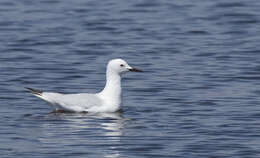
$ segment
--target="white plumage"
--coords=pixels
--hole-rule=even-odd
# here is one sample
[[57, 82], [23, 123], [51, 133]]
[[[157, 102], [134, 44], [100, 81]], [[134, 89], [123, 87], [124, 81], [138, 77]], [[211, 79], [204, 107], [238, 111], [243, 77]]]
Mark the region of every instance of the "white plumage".
[[120, 109], [121, 99], [121, 75], [126, 72], [133, 71], [138, 72], [142, 71], [137, 69], [129, 66], [125, 60], [119, 59], [114, 59], [110, 60], [107, 66], [106, 77], [106, 83], [105, 87], [101, 92], [93, 94], [89, 93], [67, 94], [56, 93], [50, 92], [42, 92], [42, 91], [30, 88], [26, 88], [34, 95], [46, 101], [52, 105], [56, 111], [60, 111], [83, 112], [115, 112]]

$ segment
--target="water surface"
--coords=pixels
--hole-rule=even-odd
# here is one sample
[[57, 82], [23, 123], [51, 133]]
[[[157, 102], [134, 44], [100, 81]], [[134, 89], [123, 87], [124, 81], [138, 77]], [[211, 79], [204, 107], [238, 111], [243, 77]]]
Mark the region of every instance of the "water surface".
[[[173, 1], [169, 0], [155, 1], [118, 1], [112, 0], [102, 1], [80, 0], [75, 1], [49, 0], [18, 0], [0, 0], [0, 82], [1, 86], [0, 95], [0, 153], [4, 158], [23, 157], [29, 158], [66, 157], [110, 157], [119, 158], [136, 157], [215, 158], [260, 157], [260, 89], [260, 56], [259, 52], [260, 34], [258, 27], [260, 23], [260, 2], [256, 0], [244, 1], [240, 0], [218, 1], [203, 0], [191, 1]], [[93, 115], [87, 114], [50, 114], [52, 109], [44, 102], [26, 93], [23, 87], [32, 87], [44, 90], [67, 93], [86, 92], [99, 92], [105, 84], [105, 68], [108, 60], [119, 57], [128, 61], [130, 65], [143, 69], [145, 73], [130, 73], [125, 75], [123, 81], [123, 113]]]

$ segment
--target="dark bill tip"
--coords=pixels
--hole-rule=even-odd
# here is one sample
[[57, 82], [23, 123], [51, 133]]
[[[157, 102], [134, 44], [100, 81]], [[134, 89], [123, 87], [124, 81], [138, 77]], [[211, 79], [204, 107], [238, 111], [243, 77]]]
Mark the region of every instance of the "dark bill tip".
[[136, 72], [144, 72], [142, 70], [135, 68], [130, 68], [129, 71]]

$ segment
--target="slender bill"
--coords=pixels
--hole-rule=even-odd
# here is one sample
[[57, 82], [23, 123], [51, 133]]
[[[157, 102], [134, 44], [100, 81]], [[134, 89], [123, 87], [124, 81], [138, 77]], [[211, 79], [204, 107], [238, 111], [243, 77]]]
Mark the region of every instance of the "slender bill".
[[129, 68], [129, 71], [136, 72], [144, 72], [142, 70], [135, 68]]

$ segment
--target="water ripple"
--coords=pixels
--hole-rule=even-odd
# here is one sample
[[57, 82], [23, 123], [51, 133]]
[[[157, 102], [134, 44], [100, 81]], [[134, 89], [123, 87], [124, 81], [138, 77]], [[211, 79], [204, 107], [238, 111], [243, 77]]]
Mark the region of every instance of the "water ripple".
[[[48, 0], [33, 1], [29, 0], [15, 1], [1, 0], [0, 5], [0, 50], [2, 54], [0, 58], [0, 75], [1, 91], [0, 95], [1, 143], [0, 151], [5, 158], [18, 157], [137, 157], [226, 157], [230, 158], [245, 157], [257, 158], [260, 156], [259, 125], [258, 121], [260, 114], [259, 85], [259, 31], [258, 26], [260, 17], [259, 10], [260, 3], [255, 0], [245, 1], [200, 1], [147, 1], [88, 1], [84, 0], [72, 1]], [[29, 86], [49, 91], [54, 91], [66, 93], [85, 92], [99, 92], [105, 84], [105, 72], [106, 62], [110, 59], [119, 57], [126, 59], [130, 64], [143, 69], [145, 73], [135, 74], [126, 74], [122, 82], [123, 90], [123, 105], [121, 113], [91, 115], [93, 114], [51, 113], [51, 108], [44, 102], [26, 93], [23, 87]]]

